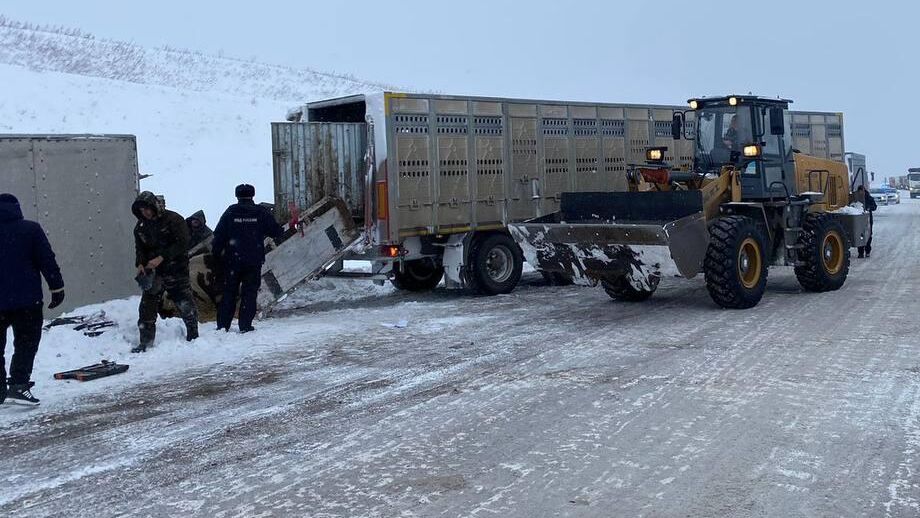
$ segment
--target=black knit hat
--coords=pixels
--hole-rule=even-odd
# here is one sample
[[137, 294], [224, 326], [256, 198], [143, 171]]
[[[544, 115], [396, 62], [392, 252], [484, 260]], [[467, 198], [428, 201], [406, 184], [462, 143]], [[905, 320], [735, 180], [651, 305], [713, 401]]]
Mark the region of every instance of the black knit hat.
[[0, 202], [11, 203], [19, 203], [18, 199], [12, 194], [10, 193], [4, 193], [0, 194]]
[[250, 198], [254, 198], [255, 194], [255, 190], [254, 186], [247, 184], [240, 184], [235, 189], [235, 196], [240, 199]]

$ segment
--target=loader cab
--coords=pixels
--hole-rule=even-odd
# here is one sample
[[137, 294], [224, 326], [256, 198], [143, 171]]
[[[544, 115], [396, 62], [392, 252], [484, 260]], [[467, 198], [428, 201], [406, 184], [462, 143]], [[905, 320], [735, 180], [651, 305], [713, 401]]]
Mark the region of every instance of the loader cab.
[[781, 196], [795, 191], [795, 179], [790, 118], [788, 114], [788, 106], [791, 101], [778, 99], [765, 99], [753, 96], [732, 96], [716, 98], [696, 99], [688, 101], [696, 119], [694, 167], [701, 174], [719, 173], [723, 167], [729, 166], [741, 171], [742, 196], [746, 199], [762, 199]]

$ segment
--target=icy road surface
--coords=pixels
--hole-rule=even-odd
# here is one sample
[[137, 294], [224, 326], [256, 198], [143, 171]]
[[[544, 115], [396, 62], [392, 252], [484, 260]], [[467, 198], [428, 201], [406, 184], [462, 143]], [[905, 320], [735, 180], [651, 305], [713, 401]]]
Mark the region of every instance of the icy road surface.
[[[712, 305], [701, 280], [666, 279], [652, 300], [638, 305], [612, 302], [601, 289], [541, 287], [535, 277], [510, 296], [471, 299], [441, 290], [422, 296], [389, 293], [354, 303], [338, 302], [263, 322], [259, 332], [277, 343], [254, 342], [233, 361], [214, 367], [200, 361], [210, 353], [222, 358], [221, 339], [210, 332], [201, 344], [165, 347], [149, 357], [171, 361], [182, 372], [150, 376], [156, 367], [141, 359], [126, 375], [83, 384], [71, 404], [55, 403], [55, 391], [70, 388], [42, 378], [35, 391], [51, 403], [24, 417], [21, 410], [0, 405], [0, 516], [124, 515], [163, 516], [458, 517], [637, 516], [918, 516], [920, 510], [920, 205], [908, 199], [877, 212], [875, 254], [869, 261], [855, 259], [845, 288], [832, 294], [802, 294], [790, 269], [772, 269], [765, 300], [751, 311], [725, 311]], [[189, 365], [182, 367], [183, 347], [197, 348]]]

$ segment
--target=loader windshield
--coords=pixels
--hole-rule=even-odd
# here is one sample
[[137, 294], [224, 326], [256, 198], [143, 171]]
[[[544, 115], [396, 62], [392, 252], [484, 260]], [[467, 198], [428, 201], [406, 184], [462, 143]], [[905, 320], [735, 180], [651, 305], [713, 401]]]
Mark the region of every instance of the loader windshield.
[[717, 170], [724, 165], [737, 165], [741, 157], [741, 152], [744, 145], [754, 142], [751, 120], [751, 111], [749, 107], [729, 107], [706, 107], [697, 111], [696, 163], [699, 168], [705, 171]]

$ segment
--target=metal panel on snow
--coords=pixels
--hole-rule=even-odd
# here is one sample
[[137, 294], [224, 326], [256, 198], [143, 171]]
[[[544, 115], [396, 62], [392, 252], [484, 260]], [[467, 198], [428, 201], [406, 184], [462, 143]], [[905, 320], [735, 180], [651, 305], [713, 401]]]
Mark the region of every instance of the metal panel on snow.
[[62, 136], [18, 136], [0, 139], [0, 165], [4, 173], [0, 180], [0, 191], [11, 192], [19, 198], [26, 218], [38, 221], [44, 229], [55, 252], [64, 277], [68, 295], [63, 306], [48, 313], [52, 316], [77, 307], [135, 294], [133, 228], [136, 221], [130, 209], [138, 190], [136, 147], [133, 136]]
[[32, 140], [28, 138], [0, 138], [0, 192], [10, 192], [18, 197], [25, 219], [38, 220], [37, 196], [38, 196], [35, 186], [35, 176], [32, 150], [33, 144]]

